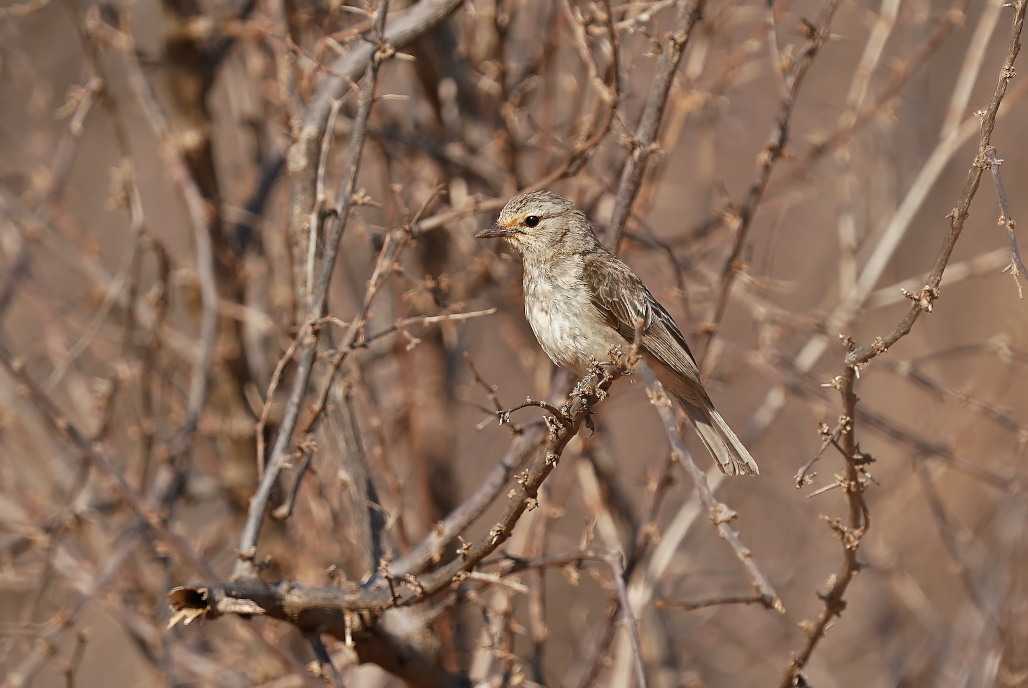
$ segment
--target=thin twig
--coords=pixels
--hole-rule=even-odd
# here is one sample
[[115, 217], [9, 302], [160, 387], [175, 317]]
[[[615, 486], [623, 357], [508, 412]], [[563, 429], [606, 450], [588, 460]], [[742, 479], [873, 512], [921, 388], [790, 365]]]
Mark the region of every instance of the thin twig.
[[[867, 260], [854, 287], [822, 321], [823, 325], [802, 345], [787, 366], [804, 376], [813, 368], [836, 338], [827, 334], [844, 331], [872, 295], [874, 288], [913, 222], [921, 206], [951, 159], [974, 134], [981, 131], [981, 120], [972, 114], [957, 131], [939, 142], [912, 183]], [[753, 415], [754, 419], [747, 434], [752, 436], [766, 430], [777, 417], [784, 404], [784, 397], [775, 390], [767, 393]], [[1028, 94], [1028, 81], [1023, 81], [1007, 96], [1008, 103], [1018, 100]], [[1005, 108], [995, 118], [1000, 119], [1012, 110]], [[918, 286], [926, 284], [935, 267]]]
[[[271, 512], [271, 516], [277, 520], [281, 521], [289, 518], [292, 514], [304, 476], [311, 466], [316, 449], [312, 444], [302, 444], [298, 449], [299, 454], [302, 459], [299, 469], [297, 470], [293, 485], [286, 500]], [[292, 456], [288, 462], [292, 463]]]
[[632, 609], [626, 584], [624, 566], [619, 556], [609, 554], [606, 558], [607, 563], [610, 568], [615, 583], [619, 604], [633, 654], [638, 688], [644, 688], [648, 685], [642, 653], [642, 646], [640, 641], [637, 623]]
[[1028, 277], [1028, 271], [1023, 262], [1019, 252], [1015, 228], [1016, 224], [1012, 216], [1009, 203], [1000, 172], [1000, 164], [1002, 160], [997, 159], [994, 147], [990, 147], [987, 152], [988, 161], [996, 189], [1001, 212], [999, 224], [1005, 227], [1007, 234], [1011, 257], [1011, 262], [1003, 271], [1011, 274], [1017, 285], [1019, 297], [1023, 300], [1023, 291], [1018, 276]]
[[[213, 248], [207, 203], [177, 144], [167, 117], [159, 106], [151, 85], [142, 70], [133, 45], [130, 41], [123, 52], [131, 86], [137, 101], [141, 105], [149, 123], [160, 144], [159, 149], [186, 206], [193, 231], [202, 304], [199, 354], [193, 362], [185, 418], [169, 445], [171, 456], [177, 457], [187, 452], [206, 401], [217, 333], [219, 301]], [[126, 40], [131, 38], [123, 33]]]
[[754, 595], [727, 595], [689, 601], [681, 601], [659, 600], [655, 602], [657, 608], [666, 609], [678, 609], [686, 611], [690, 611], [713, 606], [736, 604], [764, 604], [764, 598], [760, 595]]
[[[291, 584], [278, 593], [252, 578], [212, 584], [217, 590], [209, 586], [178, 588], [171, 594], [177, 605], [197, 609], [212, 617], [241, 611], [232, 599], [252, 591], [260, 597], [273, 596], [267, 602], [279, 611], [268, 609], [268, 614], [291, 618], [302, 608], [379, 611], [398, 606], [410, 605], [465, 580], [468, 572], [509, 538], [513, 528], [523, 513], [535, 504], [540, 486], [556, 467], [567, 444], [578, 432], [590, 410], [603, 400], [616, 377], [600, 371], [589, 374], [577, 385], [560, 411], [567, 423], [550, 425], [545, 451], [538, 462], [529, 470], [518, 476], [518, 486], [508, 493], [509, 501], [496, 523], [486, 535], [461, 547], [458, 558], [414, 580], [417, 569], [437, 559], [437, 543], [445, 544], [457, 536], [441, 524], [423, 543], [387, 568], [389, 580], [412, 581], [408, 587], [393, 589], [382, 585], [383, 577], [376, 578], [376, 584], [357, 591], [334, 588], [305, 588]], [[201, 599], [190, 596], [201, 588], [212, 592]], [[527, 435], [522, 435], [515, 443], [515, 447], [525, 442]], [[461, 511], [473, 507], [462, 504]]]
[[686, 447], [677, 426], [671, 403], [650, 367], [641, 360], [636, 367], [646, 381], [651, 401], [662, 421], [675, 455], [693, 479], [695, 488], [711, 520], [721, 537], [728, 543], [748, 574], [755, 589], [761, 596], [763, 606], [784, 613], [785, 609], [782, 602], [766, 577], [753, 560], [750, 550], [743, 545], [736, 531], [728, 524], [737, 514], [715, 498], [709, 486], [704, 472], [697, 467]]
[[811, 459], [798, 470], [794, 478], [797, 488], [801, 488], [805, 484], [809, 483], [814, 474], [810, 474], [810, 470], [813, 466], [822, 456], [828, 447], [837, 442], [840, 436], [841, 428], [837, 426], [834, 430], [828, 430], [828, 425], [822, 425], [821, 433], [824, 438], [821, 446]]
[[304, 330], [300, 330], [291, 342], [284, 353], [279, 357], [264, 396], [264, 401], [258, 421], [255, 426], [257, 454], [257, 475], [259, 481], [263, 478], [265, 465], [266, 447], [265, 432], [275, 393], [280, 382], [286, 366], [292, 359], [305, 334]]
[[696, 24], [702, 16], [705, 0], [679, 0], [677, 15], [671, 28], [661, 46], [660, 59], [631, 146], [630, 153], [622, 169], [611, 218], [603, 237], [603, 242], [607, 247], [616, 252], [621, 243], [634, 202], [642, 183], [649, 158], [659, 150], [657, 142], [661, 123], [675, 73]]
[[[466, 350], [463, 355], [472, 375], [472, 384], [479, 386], [484, 390], [493, 407], [492, 415], [499, 415], [503, 413], [504, 407], [500, 402], [496, 392], [497, 390], [496, 386], [488, 384], [481, 376], [472, 358]], [[501, 415], [500, 419], [501, 423], [509, 426], [514, 434], [519, 434], [523, 431], [523, 427], [510, 421], [509, 415], [505, 418]], [[486, 418], [479, 427], [484, 427], [490, 420]], [[486, 408], [479, 406], [485, 413], [490, 411]]]
[[1019, 40], [1024, 21], [1026, 2], [1016, 4], [1007, 56], [998, 78], [997, 85], [988, 109], [981, 113], [981, 124], [978, 151], [958, 203], [949, 214], [950, 227], [924, 288], [920, 294], [911, 295], [912, 304], [907, 313], [892, 330], [865, 347], [853, 350], [846, 357], [846, 367], [863, 365], [886, 350], [908, 333], [922, 312], [930, 312], [934, 301], [938, 296], [943, 273], [962, 230], [984, 171], [990, 168], [991, 135], [995, 125], [999, 108], [1007, 91], [1008, 84], [1014, 75], [1014, 63], [1020, 48]]
[[804, 79], [829, 34], [833, 17], [841, 4], [841, 0], [827, 0], [817, 26], [808, 26], [808, 41], [800, 57], [794, 61], [792, 68], [786, 77], [786, 94], [780, 102], [774, 130], [758, 158], [758, 167], [743, 202], [732, 214], [733, 218], [732, 229], [734, 236], [732, 249], [722, 268], [718, 297], [711, 314], [704, 325], [705, 336], [699, 360], [706, 362], [708, 352], [725, 313], [735, 277], [744, 269], [742, 254], [757, 207], [763, 198], [776, 163], [783, 155], [789, 139], [793, 111]]
[[137, 516], [157, 533], [177, 554], [183, 562], [187, 563], [199, 574], [208, 576], [213, 572], [205, 561], [201, 559], [181, 537], [171, 532], [149, 503], [127, 483], [123, 475], [106, 455], [105, 448], [88, 440], [75, 424], [59, 410], [26, 373], [22, 362], [14, 358], [4, 349], [0, 347], [0, 366], [18, 383], [20, 394], [32, 403], [55, 433], [77, 449], [103, 474], [110, 478], [116, 491]]
[[[952, 93], [941, 133], [944, 138], [958, 129], [966, 114], [967, 106], [976, 83], [993, 34], [1004, 6], [1005, 0], [985, 0], [977, 25], [971, 37], [960, 72], [952, 89]], [[961, 17], [951, 11], [939, 27], [959, 21]], [[960, 8], [961, 15], [964, 8]]]
[[[924, 41], [920, 42], [914, 54], [889, 70], [890, 76], [879, 92], [858, 111], [840, 123], [836, 130], [813, 145], [803, 158], [799, 160], [794, 168], [778, 176], [768, 187], [767, 194], [774, 194], [810, 174], [811, 169], [816, 162], [828, 154], [837, 150], [886, 109], [913, 75], [917, 74], [922, 66], [939, 48], [954, 29], [963, 25], [965, 17], [965, 10], [971, 0], [954, 0], [953, 4], [942, 13], [940, 18]], [[951, 127], [945, 127], [941, 139], [946, 140], [958, 132]]]
[[[351, 138], [346, 169], [336, 197], [336, 203], [325, 241], [316, 280], [306, 301], [308, 322], [304, 327], [308, 330], [302, 347], [293, 385], [265, 473], [252, 499], [238, 549], [239, 557], [235, 569], [235, 577], [256, 575], [253, 562], [267, 506], [286, 456], [308, 386], [318, 346], [319, 328], [315, 323], [322, 317], [339, 246], [354, 196], [355, 187], [380, 65], [392, 53], [384, 48], [377, 47], [369, 53], [365, 78], [354, 123], [354, 132]], [[382, 1], [377, 11], [376, 20], [381, 36], [388, 2]]]
[[978, 151], [958, 203], [949, 215], [950, 227], [928, 279], [920, 294], [910, 294], [912, 303], [907, 313], [886, 335], [878, 337], [870, 344], [860, 348], [849, 342], [849, 351], [845, 358], [843, 373], [832, 381], [841, 394], [843, 404], [842, 439], [846, 460], [845, 490], [849, 507], [846, 526], [837, 519], [830, 519], [829, 523], [843, 544], [843, 563], [829, 590], [821, 596], [823, 604], [817, 620], [810, 625], [804, 647], [794, 655], [779, 685], [783, 688], [794, 686], [832, 619], [839, 615], [845, 607], [845, 593], [860, 567], [856, 558], [858, 548], [870, 525], [869, 513], [863, 497], [863, 480], [858, 460], [861, 456], [854, 435], [857, 399], [854, 389], [858, 369], [887, 350], [900, 339], [908, 334], [922, 312], [930, 312], [940, 286], [944, 270], [963, 227], [984, 171], [990, 167], [991, 137], [1000, 105], [1006, 93], [1008, 82], [1014, 75], [1013, 64], [1021, 47], [1019, 42], [1028, 3], [1023, 0], [1015, 5], [1007, 54], [989, 107], [982, 115]]
[[495, 412], [501, 425], [510, 422], [510, 417], [511, 413], [524, 408], [531, 407], [538, 407], [548, 411], [553, 419], [562, 424], [566, 423], [566, 419], [562, 416], [562, 411], [548, 402], [535, 400], [528, 398], [526, 401], [507, 409]]

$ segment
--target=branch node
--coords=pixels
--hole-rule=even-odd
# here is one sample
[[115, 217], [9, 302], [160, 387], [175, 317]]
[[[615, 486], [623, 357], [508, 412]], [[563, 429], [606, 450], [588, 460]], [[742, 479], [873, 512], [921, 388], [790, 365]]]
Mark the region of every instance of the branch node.
[[933, 304], [940, 294], [939, 288], [925, 285], [919, 294], [901, 287], [901, 293], [907, 298], [917, 305], [922, 310], [926, 312], [931, 313], [933, 309]]
[[836, 376], [826, 383], [822, 383], [822, 387], [832, 388], [837, 390], [841, 390], [842, 388], [843, 379], [842, 376]]
[[425, 597], [425, 590], [419, 579], [413, 574], [408, 573], [404, 578], [404, 582], [413, 590], [418, 599]]
[[472, 547], [472, 543], [464, 541], [460, 536], [456, 536], [461, 545], [456, 551], [456, 552], [462, 559], [466, 559]]
[[455, 589], [459, 588], [461, 584], [471, 576], [470, 572], [461, 570], [452, 577], [451, 582], [451, 589]]
[[738, 514], [723, 503], [717, 502], [709, 511], [708, 516], [711, 522], [716, 525], [727, 523], [735, 519]]

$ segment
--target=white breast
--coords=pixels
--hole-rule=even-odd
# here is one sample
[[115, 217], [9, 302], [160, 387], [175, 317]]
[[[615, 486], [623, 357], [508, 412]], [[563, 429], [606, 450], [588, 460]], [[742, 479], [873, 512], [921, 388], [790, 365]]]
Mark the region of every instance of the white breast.
[[582, 269], [580, 259], [571, 258], [565, 261], [550, 261], [546, 266], [532, 265], [525, 261], [524, 293], [526, 317], [542, 348], [555, 364], [569, 369], [579, 375], [585, 375], [593, 361], [607, 362], [611, 360], [611, 349], [624, 346], [623, 340], [602, 318], [601, 314], [591, 302], [587, 288], [581, 279]]

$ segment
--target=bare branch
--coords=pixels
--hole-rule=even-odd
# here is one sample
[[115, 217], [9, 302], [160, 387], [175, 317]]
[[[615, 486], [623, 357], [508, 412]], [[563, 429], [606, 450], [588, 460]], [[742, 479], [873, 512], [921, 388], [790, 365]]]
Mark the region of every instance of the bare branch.
[[641, 372], [649, 387], [650, 399], [662, 421], [673, 451], [678, 460], [686, 469], [693, 481], [699, 497], [707, 511], [709, 518], [721, 537], [728, 543], [751, 579], [753, 585], [760, 595], [762, 604], [767, 608], [784, 614], [785, 608], [782, 602], [766, 577], [753, 560], [750, 550], [743, 545], [736, 531], [728, 524], [737, 514], [721, 502], [716, 500], [708, 485], [705, 474], [694, 463], [679, 432], [670, 401], [653, 372], [646, 363], [641, 361], [636, 369]]
[[[308, 333], [303, 343], [293, 385], [278, 433], [261, 482], [251, 501], [246, 524], [243, 530], [238, 549], [240, 556], [235, 568], [235, 577], [255, 576], [253, 563], [262, 524], [270, 497], [287, 454], [313, 367], [319, 339], [318, 319], [323, 315], [329, 286], [346, 220], [353, 201], [356, 182], [365, 140], [368, 120], [373, 102], [380, 64], [392, 54], [385, 45], [369, 51], [365, 81], [362, 88], [344, 177], [336, 197], [336, 203], [318, 266], [317, 275], [306, 303]], [[383, 0], [375, 14], [379, 34], [383, 33], [387, 3]], [[311, 243], [315, 245], [312, 227]]]
[[994, 147], [988, 147], [987, 157], [997, 192], [1001, 212], [999, 224], [1005, 227], [1007, 234], [1011, 258], [1011, 262], [1004, 270], [1012, 275], [1018, 288], [1019, 297], [1023, 299], [1023, 291], [1018, 276], [1028, 276], [1028, 271], [1021, 258], [1018, 247], [1014, 221], [1000, 173], [1000, 165], [1002, 161], [997, 159]]
[[774, 131], [757, 158], [757, 171], [743, 202], [733, 213], [732, 229], [734, 236], [732, 249], [722, 268], [718, 298], [711, 315], [704, 324], [705, 340], [700, 360], [705, 361], [712, 342], [726, 310], [733, 282], [737, 274], [744, 269], [741, 257], [756, 210], [765, 193], [775, 164], [784, 153], [788, 141], [793, 112], [798, 94], [806, 75], [823, 44], [829, 35], [832, 20], [842, 0], [828, 0], [823, 8], [817, 26], [808, 26], [807, 43], [798, 59], [794, 59], [792, 66], [785, 76], [785, 94], [780, 103]]
[[613, 213], [603, 237], [604, 244], [616, 252], [621, 243], [634, 201], [641, 185], [649, 158], [658, 150], [657, 143], [660, 125], [677, 68], [696, 24], [702, 16], [705, 0], [678, 0], [676, 17], [673, 28], [667, 35], [661, 46], [660, 60], [637, 128], [619, 181]]

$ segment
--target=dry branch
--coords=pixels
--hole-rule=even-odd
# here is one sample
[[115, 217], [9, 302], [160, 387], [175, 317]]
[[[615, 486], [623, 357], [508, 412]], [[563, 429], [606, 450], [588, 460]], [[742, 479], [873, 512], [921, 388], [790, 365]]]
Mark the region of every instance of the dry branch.
[[[373, 663], [412, 686], [757, 684], [769, 675], [785, 684], [906, 684], [964, 675], [1011, 685], [1027, 671], [1028, 626], [1018, 614], [1028, 570], [1024, 461], [1028, 424], [1019, 382], [1028, 371], [1028, 344], [1000, 269], [1025, 275], [1014, 226], [1022, 159], [989, 134], [1022, 115], [1028, 83], [1012, 78], [1024, 0], [947, 0], [926, 13], [899, 0], [863, 5], [833, 0], [713, 3], [689, 0], [509, 0], [322, 3], [244, 0], [235, 8], [190, 0], [112, 4], [25, 2], [0, 13], [0, 592], [10, 608], [0, 629], [0, 673], [14, 683], [197, 683], [217, 685], [352, 685], [368, 680], [353, 664]], [[516, 190], [554, 186], [596, 217], [612, 214], [607, 241], [633, 237], [627, 259], [667, 306], [682, 305], [711, 348], [703, 370], [726, 418], [758, 398], [744, 440], [764, 457], [760, 479], [734, 480], [690, 465], [674, 422], [622, 382], [611, 404], [600, 373], [570, 398], [571, 379], [554, 373], [523, 319], [519, 266], [471, 239]], [[931, 207], [960, 157], [979, 151], [947, 227]], [[964, 226], [976, 185], [991, 173], [1000, 212], [978, 197], [977, 230], [999, 215], [1008, 240]], [[726, 605], [774, 605], [778, 597], [811, 608], [809, 620]], [[136, 649], [119, 674], [100, 675], [128, 640]], [[976, 100], [1007, 55], [991, 106]], [[723, 315], [748, 335], [736, 342], [716, 331]], [[181, 581], [215, 581], [173, 590], [173, 626], [161, 601]], [[519, 425], [479, 432], [516, 409]], [[846, 352], [824, 360], [841, 331]], [[229, 616], [198, 628], [178, 621]], [[863, 546], [873, 512], [876, 547]], [[760, 568], [746, 546], [760, 536]], [[852, 588], [862, 564], [870, 581]]]
[[859, 348], [850, 342], [842, 374], [833, 381], [842, 396], [842, 441], [846, 463], [846, 473], [843, 485], [848, 504], [847, 525], [836, 519], [828, 521], [843, 545], [843, 562], [828, 591], [820, 595], [823, 605], [817, 620], [810, 625], [804, 647], [794, 655], [780, 684], [782, 688], [794, 686], [832, 619], [840, 615], [845, 607], [845, 593], [860, 568], [856, 558], [860, 543], [870, 525], [869, 513], [862, 494], [867, 481], [862, 473], [864, 458], [858, 447], [855, 434], [857, 397], [854, 391], [858, 369], [886, 351], [909, 332], [922, 312], [930, 312], [939, 292], [943, 273], [962, 230], [983, 173], [990, 168], [991, 136], [999, 109], [1014, 73], [1013, 65], [1020, 48], [1020, 36], [1028, 3], [1023, 0], [1015, 5], [1008, 50], [989, 108], [983, 112], [977, 153], [958, 203], [949, 214], [950, 227], [922, 293], [909, 295], [912, 303], [905, 316], [886, 334], [878, 337], [870, 344]]
[[624, 164], [616, 193], [614, 210], [603, 238], [604, 244], [616, 253], [621, 243], [632, 207], [641, 185], [650, 157], [658, 151], [657, 140], [662, 119], [678, 64], [687, 46], [696, 24], [702, 16], [705, 0], [678, 0], [676, 16], [673, 29], [668, 32], [660, 48], [660, 60], [635, 133], [631, 143], [629, 155]]
[[[270, 497], [287, 454], [313, 369], [319, 341], [318, 320], [323, 316], [330, 283], [347, 217], [353, 204], [357, 177], [366, 136], [366, 132], [381, 63], [396, 52], [384, 36], [384, 25], [388, 3], [383, 1], [376, 12], [376, 34], [381, 42], [368, 53], [365, 80], [361, 92], [344, 176], [336, 196], [336, 204], [328, 224], [327, 235], [317, 262], [317, 272], [309, 278], [310, 292], [302, 294], [298, 302], [305, 305], [307, 322], [303, 325], [308, 331], [300, 353], [300, 357], [286, 409], [262, 479], [252, 499], [238, 549], [240, 557], [233, 576], [240, 578], [255, 575], [254, 560], [261, 528]], [[320, 227], [308, 227], [311, 252], [318, 244], [317, 239]], [[321, 166], [310, 166], [316, 174]], [[353, 332], [348, 345], [356, 334], [355, 326]], [[383, 249], [383, 262], [386, 257], [387, 251]], [[295, 265], [307, 264], [306, 259]]]
[[637, 366], [649, 387], [650, 400], [660, 416], [677, 460], [685, 467], [693, 481], [696, 490], [711, 522], [717, 530], [720, 537], [727, 542], [749, 576], [762, 605], [784, 614], [784, 605], [765, 575], [753, 560], [751, 552], [741, 541], [737, 531], [728, 524], [737, 515], [729, 507], [715, 498], [708, 484], [704, 472], [697, 467], [686, 447], [679, 431], [670, 400], [650, 368], [642, 361]]

